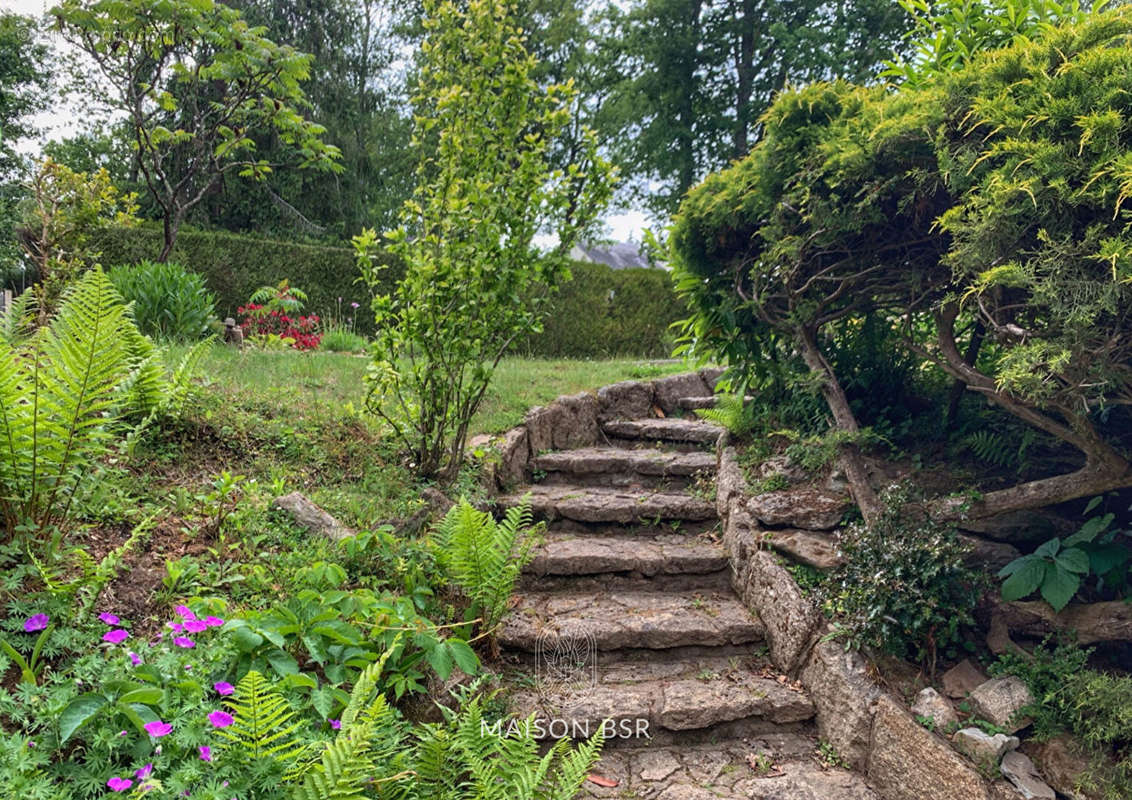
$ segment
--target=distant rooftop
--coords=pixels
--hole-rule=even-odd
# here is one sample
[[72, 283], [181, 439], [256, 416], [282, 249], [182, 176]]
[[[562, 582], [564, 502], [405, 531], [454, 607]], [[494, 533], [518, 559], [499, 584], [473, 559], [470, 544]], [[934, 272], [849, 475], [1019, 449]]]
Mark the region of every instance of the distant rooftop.
[[570, 253], [571, 257], [578, 260], [604, 264], [614, 269], [639, 268], [650, 268], [650, 264], [641, 251], [639, 244], [634, 242], [621, 242], [610, 245], [591, 245], [579, 244], [574, 246]]

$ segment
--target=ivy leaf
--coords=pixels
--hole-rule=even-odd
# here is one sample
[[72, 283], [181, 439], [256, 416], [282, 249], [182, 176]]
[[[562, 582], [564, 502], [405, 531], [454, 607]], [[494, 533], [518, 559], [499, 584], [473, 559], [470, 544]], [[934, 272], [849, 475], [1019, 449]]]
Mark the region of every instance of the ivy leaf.
[[1026, 561], [1003, 583], [1002, 596], [1005, 601], [1011, 601], [1018, 600], [1031, 594], [1043, 584], [1049, 564], [1040, 558], [1026, 557], [1017, 561]]
[[1076, 593], [1080, 585], [1080, 577], [1066, 570], [1056, 564], [1052, 569], [1048, 570], [1041, 586], [1041, 595], [1055, 610], [1060, 612], [1069, 602]]
[[108, 702], [107, 698], [101, 694], [87, 693], [78, 696], [67, 705], [60, 715], [60, 744], [64, 743], [83, 725], [91, 720]]

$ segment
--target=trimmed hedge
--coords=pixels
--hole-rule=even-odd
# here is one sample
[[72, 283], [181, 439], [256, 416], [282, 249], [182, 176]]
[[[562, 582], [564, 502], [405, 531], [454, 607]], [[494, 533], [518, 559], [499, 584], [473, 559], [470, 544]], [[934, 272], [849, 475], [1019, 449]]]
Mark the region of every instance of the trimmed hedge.
[[[666, 357], [673, 350], [669, 324], [688, 314], [673, 292], [669, 274], [662, 270], [637, 269], [615, 270], [600, 264], [578, 262], [570, 266], [574, 279], [563, 286], [553, 303], [543, 331], [516, 343], [515, 352], [538, 357], [598, 358], [611, 356]], [[361, 303], [355, 320], [360, 334], [371, 335], [374, 327], [367, 286], [357, 281], [359, 274], [352, 248], [297, 243], [223, 232], [181, 231], [170, 260], [202, 274], [208, 287], [217, 296], [217, 313], [222, 317], [238, 315], [236, 311], [259, 286], [274, 285], [284, 278], [310, 295], [305, 312], [327, 317], [335, 309], [340, 296], [347, 311], [351, 301]], [[161, 230], [151, 227], [111, 229], [102, 243], [102, 263], [107, 267], [157, 258], [162, 244]], [[401, 267], [391, 259], [386, 276], [390, 287], [401, 277]]]
[[[352, 248], [297, 243], [223, 232], [207, 232], [187, 230], [179, 234], [170, 259], [203, 275], [207, 286], [217, 296], [217, 312], [220, 317], [237, 317], [237, 307], [246, 304], [253, 291], [262, 286], [275, 285], [284, 278], [307, 293], [309, 298], [304, 311], [326, 318], [333, 313], [341, 296], [347, 314], [350, 302], [361, 303], [355, 320], [360, 333], [370, 335], [374, 328], [373, 316], [369, 309], [369, 288], [357, 280], [360, 275]], [[161, 230], [146, 226], [134, 228], [119, 228], [108, 233], [102, 245], [102, 264], [107, 267], [158, 258], [163, 242]], [[400, 269], [392, 261], [386, 276], [391, 285], [400, 278]]]

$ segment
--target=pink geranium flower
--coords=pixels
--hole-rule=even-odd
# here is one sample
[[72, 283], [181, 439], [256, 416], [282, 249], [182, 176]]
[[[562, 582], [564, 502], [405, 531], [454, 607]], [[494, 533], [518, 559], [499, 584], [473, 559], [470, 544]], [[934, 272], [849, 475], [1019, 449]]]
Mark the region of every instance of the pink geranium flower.
[[99, 619], [106, 624], [110, 626], [117, 626], [120, 622], [120, 617], [108, 612], [104, 612], [99, 615]]
[[184, 620], [191, 620], [196, 619], [196, 616], [191, 609], [184, 605], [177, 605], [173, 611]]
[[172, 731], [172, 725], [159, 720], [155, 720], [144, 725], [144, 728], [149, 735], [155, 738], [159, 738], [168, 734]]
[[107, 632], [103, 635], [102, 640], [114, 644], [119, 644], [129, 637], [129, 633], [124, 629], [119, 628]]
[[208, 627], [213, 627], [220, 626], [224, 625], [225, 621], [219, 617], [213, 616], [207, 616], [203, 620]]
[[145, 766], [135, 771], [135, 777], [139, 780], [143, 780], [147, 778], [152, 774], [153, 768], [153, 764], [148, 762]]
[[204, 620], [192, 619], [194, 620], [187, 620], [184, 624], [184, 630], [191, 633], [200, 633], [206, 630], [208, 626]]
[[225, 696], [233, 694], [234, 688], [230, 683], [222, 681], [214, 683], [214, 690], [219, 694]]
[[115, 776], [108, 780], [107, 783], [108, 788], [115, 792], [122, 792], [128, 790], [133, 784], [132, 780]]
[[200, 758], [202, 761], [211, 762], [212, 758], [210, 746], [200, 746], [199, 748]]
[[131, 662], [134, 666], [138, 666], [142, 663], [142, 659], [135, 652], [130, 652], [128, 655]]
[[222, 728], [230, 726], [234, 721], [234, 717], [226, 712], [217, 710], [212, 712], [208, 716], [209, 722], [216, 728]]
[[338, 719], [328, 719], [329, 723], [332, 729], [337, 730], [341, 729], [341, 721]]
[[24, 625], [24, 630], [29, 633], [44, 630], [48, 625], [50, 618], [47, 614], [40, 613], [32, 616], [26, 619]]
[[176, 646], [187, 649], [195, 647], [195, 644], [192, 640], [185, 637], [174, 637], [173, 642]]

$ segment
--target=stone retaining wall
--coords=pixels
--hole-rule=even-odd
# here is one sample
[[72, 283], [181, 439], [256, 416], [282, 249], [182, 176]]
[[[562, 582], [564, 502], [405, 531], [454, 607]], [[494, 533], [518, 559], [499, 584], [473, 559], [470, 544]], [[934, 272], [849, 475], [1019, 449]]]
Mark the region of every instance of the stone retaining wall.
[[814, 701], [819, 735], [832, 746], [851, 768], [866, 774], [875, 790], [888, 800], [1006, 800], [1021, 797], [1005, 780], [986, 781], [972, 763], [957, 753], [945, 739], [922, 726], [900, 701], [889, 696], [871, 677], [866, 662], [858, 653], [846, 651], [840, 642], [828, 639], [830, 626], [760, 536], [758, 525], [749, 508], [745, 482], [733, 449], [723, 437], [718, 453], [717, 503], [724, 530], [724, 543], [731, 563], [733, 586], [745, 603], [764, 623], [771, 657], [778, 669], [800, 680]]

